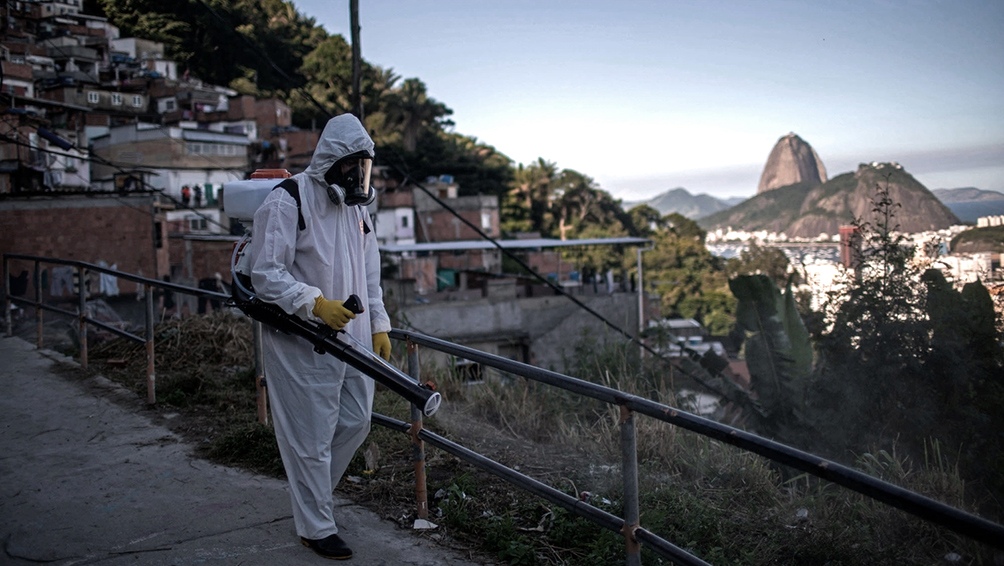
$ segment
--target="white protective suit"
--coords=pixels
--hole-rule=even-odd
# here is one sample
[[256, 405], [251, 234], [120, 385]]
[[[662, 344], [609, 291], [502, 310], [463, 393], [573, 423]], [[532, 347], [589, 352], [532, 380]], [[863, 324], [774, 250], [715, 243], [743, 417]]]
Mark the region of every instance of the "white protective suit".
[[[382, 301], [379, 255], [375, 235], [364, 207], [335, 204], [328, 196], [323, 175], [339, 158], [365, 149], [372, 156], [374, 144], [357, 118], [346, 113], [330, 120], [324, 128], [308, 169], [292, 178], [298, 184], [305, 230], [298, 230], [297, 203], [282, 187], [271, 191], [255, 214], [251, 241], [252, 283], [258, 297], [304, 319], [319, 321], [312, 313], [316, 297], [344, 300], [351, 294], [358, 295], [366, 310], [348, 323], [344, 330], [369, 348], [374, 334], [392, 329]], [[265, 375], [277, 441], [290, 485], [294, 520], [298, 536], [318, 540], [338, 532], [333, 516], [333, 491], [354, 454], [369, 432], [374, 382], [329, 354], [316, 354], [307, 340], [267, 328], [263, 335]], [[344, 190], [334, 187], [344, 198]]]

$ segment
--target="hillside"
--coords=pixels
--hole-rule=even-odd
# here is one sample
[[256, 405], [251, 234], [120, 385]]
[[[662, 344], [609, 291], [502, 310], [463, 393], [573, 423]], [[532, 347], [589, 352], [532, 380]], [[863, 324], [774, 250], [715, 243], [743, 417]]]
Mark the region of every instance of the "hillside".
[[974, 228], [961, 233], [954, 237], [951, 242], [951, 251], [959, 253], [978, 253], [983, 252], [1004, 253], [1004, 226], [992, 226], [988, 227]]
[[688, 218], [696, 220], [729, 208], [731, 204], [706, 194], [693, 195], [684, 188], [675, 188], [643, 201], [625, 202], [622, 207], [627, 211], [636, 206], [643, 205], [650, 206], [664, 215], [677, 213]]
[[801, 183], [775, 189], [757, 195], [737, 206], [701, 219], [698, 223], [705, 229], [730, 228], [750, 231], [763, 230], [785, 234], [794, 238], [814, 238], [822, 234], [838, 234], [840, 226], [848, 224], [856, 218], [870, 220], [873, 195], [876, 187], [888, 183], [891, 198], [902, 206], [897, 211], [897, 222], [901, 231], [918, 232], [949, 227], [961, 221], [927, 189], [897, 164], [873, 163], [860, 165], [857, 171], [839, 175], [820, 185]]

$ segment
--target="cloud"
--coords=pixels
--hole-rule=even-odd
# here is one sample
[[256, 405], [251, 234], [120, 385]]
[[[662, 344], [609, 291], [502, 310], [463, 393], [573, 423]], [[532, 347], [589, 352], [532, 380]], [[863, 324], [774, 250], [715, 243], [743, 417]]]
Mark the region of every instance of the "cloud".
[[[943, 148], [928, 150], [892, 150], [886, 149], [870, 151], [868, 157], [856, 161], [846, 157], [833, 159], [833, 163], [840, 166], [834, 173], [856, 170], [858, 163], [876, 161], [884, 162], [897, 161], [910, 173], [914, 175], [971, 171], [975, 169], [998, 168], [1004, 167], [1004, 143], [994, 143], [973, 146], [952, 148]], [[830, 172], [830, 164], [824, 158], [824, 162]]]

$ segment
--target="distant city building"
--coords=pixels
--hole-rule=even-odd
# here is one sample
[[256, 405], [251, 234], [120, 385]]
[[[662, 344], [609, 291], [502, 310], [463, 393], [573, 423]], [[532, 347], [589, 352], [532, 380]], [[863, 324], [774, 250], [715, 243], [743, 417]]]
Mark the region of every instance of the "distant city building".
[[840, 263], [847, 269], [853, 269], [857, 268], [860, 262], [861, 250], [862, 243], [860, 231], [857, 226], [842, 226], [839, 228], [840, 242]]
[[244, 178], [249, 167], [248, 149], [250, 142], [246, 134], [177, 127], [166, 127], [150, 124], [135, 124], [111, 128], [109, 133], [92, 139], [93, 152], [103, 161], [94, 165], [94, 184], [104, 190], [113, 190], [115, 175], [121, 167], [139, 167], [150, 173], [148, 183], [144, 188], [162, 191], [176, 202], [182, 200], [182, 187], [188, 185], [196, 196], [192, 205], [217, 206], [217, 193], [225, 182]]

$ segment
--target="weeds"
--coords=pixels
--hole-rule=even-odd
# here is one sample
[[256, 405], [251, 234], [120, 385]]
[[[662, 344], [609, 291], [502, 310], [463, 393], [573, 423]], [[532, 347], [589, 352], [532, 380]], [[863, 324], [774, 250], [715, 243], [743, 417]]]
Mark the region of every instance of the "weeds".
[[[993, 564], [992, 553], [986, 548], [865, 497], [805, 475], [797, 475], [749, 453], [644, 416], [636, 417], [642, 526], [713, 564], [935, 564], [954, 552], [963, 564]], [[476, 387], [465, 383], [463, 377], [443, 368], [423, 367], [423, 379], [433, 379], [444, 396], [443, 410], [426, 423], [426, 427], [618, 516], [622, 511], [619, 470], [619, 410], [522, 378], [495, 374]], [[430, 446], [426, 455], [430, 516], [446, 539], [512, 565], [587, 565], [623, 563], [625, 550], [623, 536], [606, 530], [467, 465]], [[189, 325], [204, 324], [203, 332], [221, 332], [214, 324], [247, 325], [245, 319], [219, 320], [208, 317], [158, 328], [158, 396], [162, 404], [186, 416], [187, 432], [207, 458], [281, 477], [282, 469], [271, 428], [256, 423], [253, 380], [241, 342], [251, 338], [227, 329], [228, 342], [195, 354], [205, 341]], [[408, 527], [414, 518], [414, 477], [409, 436], [375, 426], [366, 444], [352, 461], [340, 491]], [[643, 363], [632, 350], [582, 343], [569, 374], [670, 405], [676, 405], [672, 377]], [[856, 466], [872, 475], [958, 506], [962, 503], [963, 486], [955, 466], [936, 443], [929, 443], [924, 462], [912, 462], [889, 450], [860, 455]], [[122, 342], [93, 349], [92, 360], [129, 359], [125, 367], [105, 367], [100, 371], [145, 395], [143, 353], [129, 354]], [[374, 411], [407, 421], [409, 406], [395, 394], [378, 389]], [[643, 547], [643, 564], [667, 563]]]

